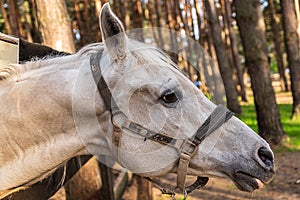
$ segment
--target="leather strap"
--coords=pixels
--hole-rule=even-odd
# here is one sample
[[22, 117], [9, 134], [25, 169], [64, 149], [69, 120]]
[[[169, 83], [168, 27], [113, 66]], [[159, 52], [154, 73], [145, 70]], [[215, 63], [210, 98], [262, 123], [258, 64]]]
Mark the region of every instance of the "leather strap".
[[119, 109], [106, 82], [103, 75], [102, 76], [101, 68], [99, 64], [103, 51], [102, 49], [95, 54], [92, 54], [90, 58], [90, 64], [91, 68], [95, 83], [97, 84], [97, 88], [101, 96], [102, 97], [107, 108], [113, 113], [117, 111], [119, 111]]
[[204, 187], [207, 183], [209, 179], [208, 177], [202, 177], [198, 176], [196, 181], [191, 185], [187, 187], [186, 186], [186, 190], [185, 188], [187, 194], [188, 194], [195, 190], [196, 189], [201, 189], [199, 188]]
[[190, 160], [191, 160], [191, 157], [188, 155], [184, 153], [181, 153], [180, 155], [178, 167], [177, 172], [177, 188], [182, 192], [184, 192], [186, 187], [186, 180], [187, 172]]
[[199, 128], [196, 132], [194, 138], [193, 142], [197, 145], [198, 145], [209, 135], [221, 126], [227, 121], [235, 114], [229, 110], [221, 105], [218, 105], [215, 109], [205, 121]]
[[[104, 102], [106, 107], [109, 109], [112, 114], [112, 118], [113, 117], [115, 113], [119, 112], [120, 110], [116, 103], [108, 86], [102, 74], [100, 65], [99, 64], [103, 51], [102, 49], [95, 54], [92, 54], [90, 58], [90, 64], [94, 80], [97, 85], [97, 88]], [[115, 149], [117, 159], [118, 161], [119, 154], [119, 150], [120, 142], [122, 135], [122, 131], [120, 127], [113, 125], [112, 143], [117, 147], [113, 149]]]

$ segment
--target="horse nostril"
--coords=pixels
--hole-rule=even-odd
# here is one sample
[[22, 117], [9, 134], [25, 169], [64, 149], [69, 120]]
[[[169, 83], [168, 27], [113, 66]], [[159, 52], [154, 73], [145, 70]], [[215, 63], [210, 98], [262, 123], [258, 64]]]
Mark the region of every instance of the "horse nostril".
[[273, 167], [273, 161], [274, 163], [273, 155], [271, 151], [265, 147], [263, 147], [258, 150], [258, 155], [262, 162], [268, 167]]

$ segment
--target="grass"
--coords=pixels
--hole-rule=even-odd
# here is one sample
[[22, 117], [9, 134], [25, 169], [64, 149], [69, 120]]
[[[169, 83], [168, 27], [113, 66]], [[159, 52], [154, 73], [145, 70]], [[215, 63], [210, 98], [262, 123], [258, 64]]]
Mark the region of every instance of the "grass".
[[[292, 105], [290, 104], [278, 104], [278, 105], [280, 112], [282, 125], [285, 132], [288, 136], [286, 140], [283, 143], [277, 150], [280, 151], [300, 151], [300, 118], [292, 119], [291, 118]], [[248, 101], [252, 103], [248, 103], [244, 105], [242, 105], [243, 114], [239, 115], [238, 117], [256, 132], [258, 131], [258, 127], [257, 125], [255, 107], [253, 101]]]

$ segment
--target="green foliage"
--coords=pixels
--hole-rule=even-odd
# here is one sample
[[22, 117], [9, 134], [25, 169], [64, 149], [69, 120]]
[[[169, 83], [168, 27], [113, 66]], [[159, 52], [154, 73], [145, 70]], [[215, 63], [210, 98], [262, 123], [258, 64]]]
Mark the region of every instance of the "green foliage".
[[[162, 194], [160, 198], [157, 199], [160, 200], [170, 200], [171, 199], [170, 195], [166, 194]], [[184, 198], [184, 196], [180, 194], [176, 194], [176, 199], [181, 200], [185, 199]], [[191, 199], [188, 197], [187, 197], [187, 200]]]
[[275, 56], [274, 55], [273, 53], [271, 56], [270, 54], [270, 72], [273, 73], [278, 73], [278, 67]]
[[238, 115], [238, 118], [242, 120], [245, 123], [252, 129], [256, 132], [258, 131], [258, 127], [256, 117], [256, 113], [255, 109], [254, 104], [247, 104], [242, 106], [243, 113], [240, 115]]
[[292, 106], [291, 104], [280, 104], [279, 107], [281, 115], [282, 123], [284, 129], [287, 134], [288, 134], [289, 138], [287, 139], [287, 143], [289, 150], [300, 150], [300, 118], [292, 119], [291, 120]]
[[5, 32], [4, 29], [5, 29], [4, 26], [4, 21], [2, 12], [0, 12], [0, 32], [4, 33]]
[[[288, 151], [299, 151], [300, 149], [300, 118], [295, 119], [291, 119], [292, 104], [278, 104], [280, 112], [282, 125], [285, 132], [288, 136], [288, 138], [284, 141], [283, 148], [279, 149], [281, 150]], [[257, 126], [255, 107], [253, 103], [248, 103], [250, 104], [244, 105], [242, 106], [243, 112], [244, 113], [238, 116], [238, 117], [257, 133], [258, 129], [258, 124]]]

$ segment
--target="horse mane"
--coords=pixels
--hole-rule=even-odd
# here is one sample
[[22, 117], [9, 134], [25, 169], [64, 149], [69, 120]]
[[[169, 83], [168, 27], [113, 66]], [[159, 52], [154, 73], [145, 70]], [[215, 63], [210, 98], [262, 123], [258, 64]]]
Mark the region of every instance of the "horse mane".
[[86, 46], [79, 50], [76, 54], [70, 55], [48, 55], [42, 58], [34, 58], [30, 61], [26, 62], [22, 64], [9, 64], [8, 66], [0, 68], [0, 82], [8, 79], [18, 74], [28, 71], [41, 68], [44, 67], [55, 64], [64, 64], [70, 60], [72, 60], [78, 58], [85, 57], [90, 55], [93, 53], [95, 53], [101, 49], [103, 49], [103, 44], [101, 43], [93, 43]]
[[16, 74], [16, 69], [15, 65], [11, 64], [5, 67], [1, 68], [0, 69], [0, 81], [8, 79], [8, 77], [12, 76], [12, 75]]
[[[8, 66], [0, 68], [0, 83], [3, 81], [8, 79], [16, 75], [32, 70], [54, 65], [58, 66], [59, 65], [63, 65], [68, 62], [74, 61], [74, 60], [90, 56], [92, 54], [96, 53], [100, 50], [104, 49], [104, 43], [92, 43], [80, 49], [76, 54], [70, 55], [48, 55], [42, 58], [34, 58], [30, 61], [26, 62], [22, 64], [9, 64]], [[128, 49], [132, 54], [134, 56], [139, 60], [139, 64], [143, 64], [149, 62], [155, 63], [163, 65], [167, 63], [177, 70], [182, 72], [166, 53], [160, 49], [151, 45], [146, 44], [135, 40], [130, 39], [130, 40], [127, 44]]]

